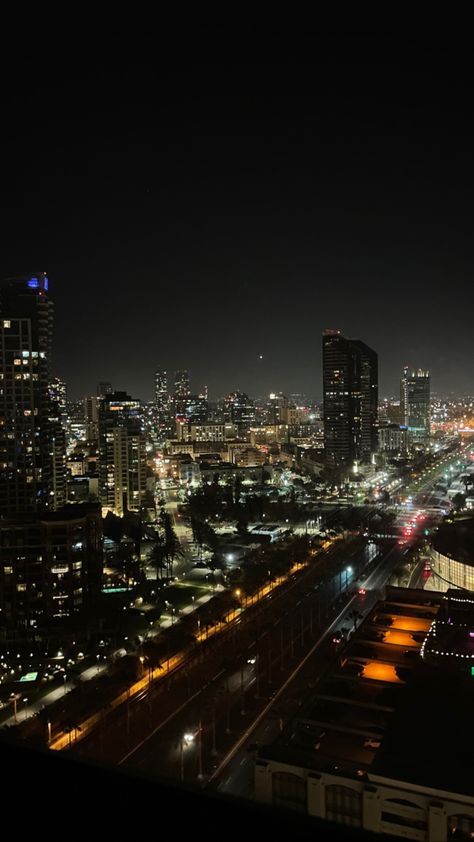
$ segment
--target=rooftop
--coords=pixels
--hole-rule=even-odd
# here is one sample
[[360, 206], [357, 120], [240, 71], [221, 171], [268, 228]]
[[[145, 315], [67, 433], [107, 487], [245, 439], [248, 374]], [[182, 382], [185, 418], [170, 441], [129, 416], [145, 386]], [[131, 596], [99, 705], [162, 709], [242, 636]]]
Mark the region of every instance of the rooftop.
[[[470, 652], [474, 653], [474, 641], [469, 636], [469, 630], [474, 628], [474, 594], [470, 594], [472, 602], [455, 602], [464, 592], [450, 590], [445, 597], [429, 592], [387, 588], [387, 598], [377, 604], [346, 645], [336, 666], [320, 682], [300, 709], [298, 717], [292, 720], [273, 744], [260, 749], [259, 758], [275, 759], [306, 768], [362, 778], [389, 777], [439, 789], [474, 795], [474, 784], [465, 770], [470, 768], [474, 754], [474, 738], [471, 727], [474, 698], [474, 677], [471, 673]], [[431, 640], [433, 627], [446, 628], [445, 619], [449, 610], [452, 622], [449, 628], [453, 649], [459, 644], [461, 652], [469, 652], [469, 661], [455, 657], [433, 658], [423, 651], [425, 639]]]
[[434, 549], [440, 553], [464, 564], [474, 566], [474, 516], [470, 515], [464, 515], [453, 520], [449, 519], [441, 524], [434, 537], [432, 543]]

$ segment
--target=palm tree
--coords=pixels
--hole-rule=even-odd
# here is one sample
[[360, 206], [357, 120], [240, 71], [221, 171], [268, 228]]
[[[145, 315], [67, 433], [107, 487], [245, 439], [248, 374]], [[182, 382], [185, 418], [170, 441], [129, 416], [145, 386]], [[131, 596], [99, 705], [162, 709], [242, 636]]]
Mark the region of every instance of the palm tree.
[[157, 575], [157, 579], [162, 578], [163, 572], [162, 574], [163, 569], [166, 569], [165, 556], [165, 545], [162, 543], [155, 543], [150, 554], [150, 562], [152, 566], [156, 569]]
[[160, 514], [161, 523], [164, 534], [164, 539], [163, 543], [164, 549], [164, 559], [166, 559], [168, 578], [171, 578], [174, 560], [177, 555], [182, 555], [182, 551], [180, 545], [173, 528], [170, 515], [163, 509]]

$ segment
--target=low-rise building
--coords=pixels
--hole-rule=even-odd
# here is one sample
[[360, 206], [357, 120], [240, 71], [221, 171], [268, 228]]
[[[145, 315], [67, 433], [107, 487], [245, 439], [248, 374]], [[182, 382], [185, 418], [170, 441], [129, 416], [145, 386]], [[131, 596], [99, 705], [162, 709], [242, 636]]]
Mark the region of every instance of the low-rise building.
[[379, 443], [379, 450], [400, 453], [407, 453], [409, 445], [409, 436], [407, 427], [397, 424], [390, 424], [380, 425], [378, 433]]
[[471, 726], [471, 713], [474, 702], [474, 681], [471, 677], [474, 661], [474, 641], [469, 634], [474, 624], [474, 594], [452, 590], [445, 595], [417, 590], [387, 588], [385, 599], [378, 602], [339, 654], [336, 666], [322, 678], [314, 691], [272, 744], [259, 748], [255, 763], [255, 792], [257, 800], [364, 830], [426, 842], [445, 842], [452, 838], [468, 839], [474, 837], [474, 795], [469, 773], [474, 744]]

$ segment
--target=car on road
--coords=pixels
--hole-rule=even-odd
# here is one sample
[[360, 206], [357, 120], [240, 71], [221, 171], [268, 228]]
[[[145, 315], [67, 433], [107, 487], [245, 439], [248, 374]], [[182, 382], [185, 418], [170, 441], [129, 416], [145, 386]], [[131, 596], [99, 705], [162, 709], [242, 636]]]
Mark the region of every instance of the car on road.
[[379, 748], [381, 744], [381, 740], [376, 740], [372, 738], [369, 738], [364, 741], [364, 748], [377, 749]]
[[342, 643], [343, 642], [345, 638], [343, 632], [340, 630], [338, 630], [334, 632], [332, 639], [332, 641], [334, 645], [338, 645]]

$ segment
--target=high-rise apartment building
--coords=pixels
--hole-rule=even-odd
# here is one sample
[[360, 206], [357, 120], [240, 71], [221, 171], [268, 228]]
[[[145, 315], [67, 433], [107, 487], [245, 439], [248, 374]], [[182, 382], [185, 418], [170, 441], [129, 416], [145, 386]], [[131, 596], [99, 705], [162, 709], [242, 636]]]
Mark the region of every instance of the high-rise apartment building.
[[86, 429], [86, 438], [90, 441], [98, 441], [99, 409], [101, 398], [93, 395], [84, 397], [84, 418]]
[[67, 413], [67, 384], [58, 377], [53, 377], [49, 385], [49, 392], [51, 401], [55, 404], [63, 422], [64, 423]]
[[325, 460], [331, 465], [351, 465], [356, 461], [367, 461], [378, 448], [377, 428], [378, 408], [378, 358], [376, 352], [360, 341], [346, 338], [337, 330], [324, 330], [323, 335], [323, 399]]
[[54, 505], [55, 510], [66, 504], [67, 498], [66, 440], [67, 410], [67, 391], [65, 382], [57, 378], [53, 378], [49, 385], [50, 410], [49, 415], [52, 436], [51, 441], [51, 449], [53, 473], [52, 482]]
[[190, 384], [190, 376], [188, 370], [175, 371], [174, 382], [174, 392], [170, 401], [170, 411], [173, 418], [186, 416], [186, 406], [191, 393]]
[[126, 511], [140, 512], [146, 491], [146, 441], [141, 429], [141, 403], [124, 392], [115, 392], [102, 398], [99, 409], [99, 482], [100, 498], [103, 509], [111, 510], [121, 517]]
[[0, 286], [0, 515], [6, 515], [52, 509], [65, 502], [55, 496], [63, 485], [60, 474], [64, 467], [61, 437], [58, 432], [60, 408], [53, 406], [50, 393], [53, 320], [53, 303], [49, 297], [47, 275], [42, 272], [6, 280]]
[[32, 628], [43, 626], [56, 618], [71, 616], [91, 606], [100, 595], [102, 568], [102, 534], [99, 504], [69, 505], [56, 511], [0, 519], [0, 606], [2, 627], [16, 628], [30, 634]]
[[430, 372], [421, 369], [413, 370], [405, 366], [400, 385], [400, 405], [402, 422], [408, 429], [410, 443], [423, 442], [429, 439], [430, 431]]
[[167, 407], [168, 400], [168, 384], [167, 371], [159, 368], [155, 373], [155, 404], [160, 411]]
[[190, 383], [190, 375], [188, 370], [181, 370], [175, 372], [174, 383], [174, 393], [176, 397], [183, 398], [189, 396], [191, 392]]
[[239, 425], [239, 432], [243, 432], [255, 422], [255, 406], [253, 401], [244, 393], [239, 391], [235, 391], [226, 396], [223, 402], [223, 411], [224, 421]]

